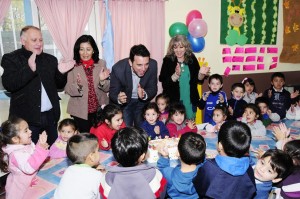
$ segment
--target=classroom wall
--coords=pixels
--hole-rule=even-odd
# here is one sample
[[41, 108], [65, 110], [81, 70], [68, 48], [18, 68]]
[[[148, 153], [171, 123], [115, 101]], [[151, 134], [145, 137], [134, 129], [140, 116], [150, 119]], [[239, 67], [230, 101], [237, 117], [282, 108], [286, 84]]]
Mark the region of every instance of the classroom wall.
[[[171, 25], [176, 22], [181, 22], [185, 23], [187, 14], [192, 10], [199, 10], [202, 14], [202, 18], [206, 21], [208, 28], [208, 34], [204, 37], [206, 43], [205, 47], [203, 51], [199, 53], [195, 53], [197, 57], [204, 57], [208, 63], [211, 68], [211, 73], [216, 73], [223, 74], [226, 66], [222, 61], [222, 48], [228, 45], [220, 45], [220, 26], [221, 18], [220, 20], [221, 0], [167, 0], [166, 3], [166, 32], [165, 30], [166, 37], [165, 48], [166, 50], [170, 39], [168, 31]], [[281, 71], [296, 71], [296, 73], [291, 73], [292, 81], [287, 80], [288, 84], [300, 84], [300, 81], [293, 77], [300, 76], [300, 63], [296, 64], [284, 63], [278, 63], [277, 68], [270, 70], [268, 68], [264, 70], [246, 71], [232, 71], [227, 79], [231, 79], [233, 75], [238, 75], [242, 76], [235, 79], [243, 79], [242, 77], [249, 76], [246, 74], [266, 74], [258, 77], [269, 80], [270, 73]], [[282, 49], [282, 43], [283, 27], [282, 4], [283, 0], [279, 0], [278, 22], [277, 41], [277, 45], [263, 45], [266, 47], [278, 47], [278, 52], [277, 56], [279, 57]], [[262, 47], [261, 45], [246, 45], [243, 47], [256, 46]], [[238, 47], [235, 45], [233, 48]]]

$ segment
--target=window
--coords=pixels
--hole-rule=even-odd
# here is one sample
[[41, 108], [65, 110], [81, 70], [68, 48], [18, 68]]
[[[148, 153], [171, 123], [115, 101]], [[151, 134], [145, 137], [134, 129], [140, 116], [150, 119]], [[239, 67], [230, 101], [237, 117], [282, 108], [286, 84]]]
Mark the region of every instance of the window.
[[[26, 25], [33, 25], [39, 27], [42, 31], [44, 42], [44, 52], [54, 55], [59, 61], [61, 57], [61, 54], [55, 45], [46, 25], [43, 19], [39, 14], [38, 9], [34, 1], [35, 0], [12, 0], [11, 5], [7, 14], [5, 18], [2, 26], [0, 26], [0, 61], [5, 53], [11, 52], [21, 47], [19, 34], [22, 27]], [[94, 5], [94, 9], [93, 9], [88, 23], [83, 34], [89, 34], [93, 36], [100, 47], [101, 41], [99, 30], [99, 25], [97, 26], [95, 25], [100, 23], [99, 16], [99, 11], [97, 6]], [[98, 4], [97, 0], [94, 4]]]

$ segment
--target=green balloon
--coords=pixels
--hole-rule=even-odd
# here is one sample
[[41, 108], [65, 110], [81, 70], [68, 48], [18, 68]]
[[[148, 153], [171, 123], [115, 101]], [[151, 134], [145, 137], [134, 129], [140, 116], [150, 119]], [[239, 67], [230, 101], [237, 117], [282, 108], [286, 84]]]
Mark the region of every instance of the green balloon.
[[173, 37], [177, 35], [183, 35], [187, 36], [188, 34], [188, 29], [186, 25], [184, 23], [180, 22], [176, 22], [172, 24], [169, 29], [169, 34], [172, 38]]

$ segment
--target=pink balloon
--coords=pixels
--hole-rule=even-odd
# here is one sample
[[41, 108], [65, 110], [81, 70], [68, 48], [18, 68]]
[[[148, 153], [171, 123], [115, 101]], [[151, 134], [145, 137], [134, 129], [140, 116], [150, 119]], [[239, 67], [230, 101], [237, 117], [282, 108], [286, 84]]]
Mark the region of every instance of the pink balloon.
[[190, 22], [194, 20], [195, 19], [202, 19], [202, 13], [201, 15], [200, 11], [196, 10], [193, 10], [189, 12], [186, 18], [186, 25], [189, 26]]
[[207, 26], [206, 22], [202, 19], [195, 19], [189, 24], [188, 29], [189, 33], [195, 38], [204, 37], [207, 33]]

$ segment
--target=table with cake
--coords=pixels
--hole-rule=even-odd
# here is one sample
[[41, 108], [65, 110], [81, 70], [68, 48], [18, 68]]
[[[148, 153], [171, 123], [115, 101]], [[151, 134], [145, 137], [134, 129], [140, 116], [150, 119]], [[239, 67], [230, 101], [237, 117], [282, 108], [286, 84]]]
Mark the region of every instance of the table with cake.
[[[56, 159], [50, 160], [45, 163], [38, 173], [37, 176], [29, 190], [27, 198], [38, 198], [45, 199], [52, 198], [55, 190], [65, 170], [71, 163], [67, 158], [64, 159]], [[169, 153], [169, 155], [171, 166], [175, 166], [179, 163], [177, 155], [177, 146], [179, 138], [169, 138], [165, 139], [149, 140], [148, 157], [146, 164], [153, 165], [155, 166], [157, 161], [159, 157], [156, 147], [160, 142], [164, 142], [165, 145]], [[267, 132], [266, 136], [260, 137], [253, 137], [251, 145], [250, 152], [251, 162], [254, 164], [256, 161], [256, 154], [252, 152], [257, 149], [261, 149], [266, 150], [270, 148], [275, 148], [275, 144], [276, 142], [272, 133], [272, 127], [280, 124], [278, 123], [273, 123], [267, 127]], [[208, 133], [202, 128], [206, 125], [202, 125], [198, 125], [198, 133], [203, 136], [205, 140], [207, 145], [206, 156], [208, 158], [213, 158], [217, 153], [216, 147], [217, 139], [217, 133]], [[300, 121], [288, 120], [283, 120], [287, 127], [291, 128], [291, 132], [290, 135], [292, 139], [300, 139]], [[99, 151], [100, 155], [101, 164], [105, 166], [109, 166], [118, 165], [114, 158], [111, 151]]]

